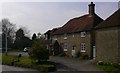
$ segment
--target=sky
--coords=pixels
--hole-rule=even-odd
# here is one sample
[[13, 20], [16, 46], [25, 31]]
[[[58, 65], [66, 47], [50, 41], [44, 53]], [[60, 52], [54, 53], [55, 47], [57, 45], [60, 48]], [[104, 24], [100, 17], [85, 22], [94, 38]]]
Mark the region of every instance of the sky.
[[[44, 33], [47, 31], [57, 27], [61, 27], [62, 26], [66, 23], [71, 19], [77, 17], [79, 17], [83, 15], [88, 14], [88, 4], [91, 2], [3, 2], [1, 6], [2, 10], [0, 13], [2, 14], [2, 18], [0, 18], [0, 20], [4, 18], [8, 18], [12, 23], [16, 24], [17, 29], [18, 28], [22, 27], [26, 27], [28, 31], [29, 29], [31, 36], [34, 33], [39, 33], [39, 32], [43, 34]], [[95, 11], [97, 15], [104, 19], [105, 19], [115, 12], [118, 8], [118, 2], [94, 2], [95, 6]]]

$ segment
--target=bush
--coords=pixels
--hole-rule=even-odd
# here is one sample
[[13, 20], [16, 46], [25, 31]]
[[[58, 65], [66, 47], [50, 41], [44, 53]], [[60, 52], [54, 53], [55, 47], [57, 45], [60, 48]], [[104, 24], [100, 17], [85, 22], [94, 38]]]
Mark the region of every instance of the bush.
[[35, 61], [40, 62], [41, 61], [45, 61], [49, 59], [49, 52], [46, 47], [44, 40], [45, 39], [40, 38], [38, 39], [33, 43], [32, 47], [29, 52], [30, 58]]
[[81, 55], [80, 51], [77, 51], [76, 56], [76, 58], [79, 58]]
[[100, 65], [104, 65], [104, 62], [102, 61], [100, 61], [96, 64]]
[[88, 54], [83, 55], [81, 58], [84, 59], [89, 59], [89, 58]]
[[111, 63], [100, 61], [97, 63], [98, 67], [102, 68], [104, 71], [111, 73], [119, 73], [120, 71], [120, 65], [116, 63]]

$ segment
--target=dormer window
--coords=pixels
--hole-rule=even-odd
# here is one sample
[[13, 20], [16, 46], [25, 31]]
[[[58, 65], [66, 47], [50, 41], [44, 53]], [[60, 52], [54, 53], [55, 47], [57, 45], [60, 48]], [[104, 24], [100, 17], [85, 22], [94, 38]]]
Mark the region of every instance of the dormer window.
[[68, 39], [67, 38], [67, 34], [64, 34], [64, 40]]
[[81, 37], [85, 37], [86, 36], [86, 32], [81, 32], [80, 35], [81, 33]]

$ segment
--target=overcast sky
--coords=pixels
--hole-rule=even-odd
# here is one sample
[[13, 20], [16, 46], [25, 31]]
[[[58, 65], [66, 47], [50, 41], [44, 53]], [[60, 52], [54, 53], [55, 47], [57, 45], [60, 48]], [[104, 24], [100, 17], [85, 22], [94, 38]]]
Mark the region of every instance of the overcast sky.
[[[2, 18], [8, 18], [12, 23], [16, 24], [17, 28], [21, 27], [22, 26], [28, 27], [27, 28], [29, 31], [30, 29], [31, 34], [41, 32], [39, 33], [44, 33], [48, 30], [54, 28], [63, 26], [63, 25], [71, 19], [77, 17], [81, 16], [85, 14], [88, 14], [88, 4], [91, 2], [4, 2], [6, 3], [2, 3]], [[94, 2], [95, 4], [96, 15], [97, 13], [101, 18], [105, 19], [115, 12], [118, 8], [118, 2]]]

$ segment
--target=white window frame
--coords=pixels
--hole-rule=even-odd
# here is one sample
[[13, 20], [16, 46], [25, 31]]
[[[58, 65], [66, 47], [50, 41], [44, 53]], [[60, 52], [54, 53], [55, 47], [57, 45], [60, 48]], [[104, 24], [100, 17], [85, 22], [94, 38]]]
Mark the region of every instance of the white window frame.
[[81, 52], [86, 52], [86, 48], [85, 50], [86, 47], [86, 44], [85, 43], [81, 43]]
[[80, 33], [81, 37], [86, 37], [86, 32], [85, 31]]

